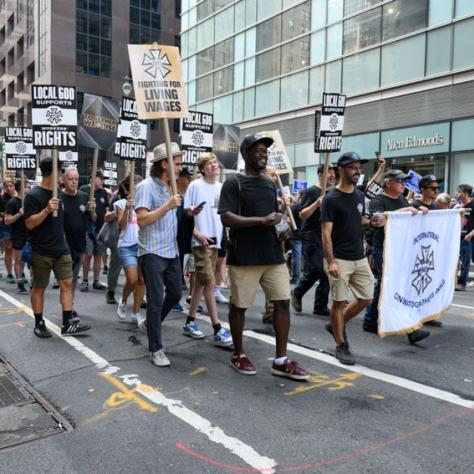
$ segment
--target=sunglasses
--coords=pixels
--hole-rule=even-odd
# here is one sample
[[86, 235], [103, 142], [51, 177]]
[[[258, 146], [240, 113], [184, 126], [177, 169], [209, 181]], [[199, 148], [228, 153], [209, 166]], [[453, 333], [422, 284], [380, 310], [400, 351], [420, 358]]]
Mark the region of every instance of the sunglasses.
[[428, 189], [437, 190], [435, 191], [439, 190], [439, 187], [438, 186], [430, 186], [426, 188]]
[[406, 183], [406, 179], [400, 178], [396, 178], [395, 181], [397, 183], [401, 183], [405, 184]]

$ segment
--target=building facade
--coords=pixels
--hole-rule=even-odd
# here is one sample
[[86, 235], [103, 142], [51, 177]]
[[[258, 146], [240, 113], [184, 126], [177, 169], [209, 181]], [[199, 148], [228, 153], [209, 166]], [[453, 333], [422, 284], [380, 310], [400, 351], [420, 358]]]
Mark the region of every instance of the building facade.
[[[123, 0], [119, 1], [105, 0], [0, 0], [0, 126], [31, 125], [31, 98], [30, 87], [32, 83], [76, 85], [78, 93], [78, 112], [82, 109], [83, 94], [88, 93], [115, 99], [119, 104], [122, 96], [122, 85], [130, 75], [127, 44], [132, 43], [140, 44], [152, 42], [174, 45], [179, 44], [180, 21], [179, 16], [180, 0]], [[87, 179], [93, 150], [79, 146], [79, 170], [82, 180]], [[157, 120], [150, 123], [149, 148], [164, 140]], [[117, 160], [112, 153], [100, 151], [99, 162]], [[173, 124], [170, 128], [175, 132], [179, 130], [178, 124]], [[120, 166], [119, 176], [123, 175], [124, 167]]]
[[235, 124], [241, 127], [241, 135], [259, 130], [280, 129], [294, 169], [294, 177], [315, 183], [317, 166], [322, 158], [314, 152], [314, 111], [320, 106], [323, 92], [340, 92], [348, 96], [342, 151], [352, 150], [371, 160], [363, 169], [368, 177], [374, 170], [375, 151], [381, 151], [388, 159], [389, 165], [406, 170], [412, 169], [420, 174], [434, 173], [445, 182], [446, 189], [452, 191], [462, 182], [474, 183], [474, 47], [474, 0], [183, 0], [182, 5], [182, 55], [190, 108], [214, 113], [214, 122]]

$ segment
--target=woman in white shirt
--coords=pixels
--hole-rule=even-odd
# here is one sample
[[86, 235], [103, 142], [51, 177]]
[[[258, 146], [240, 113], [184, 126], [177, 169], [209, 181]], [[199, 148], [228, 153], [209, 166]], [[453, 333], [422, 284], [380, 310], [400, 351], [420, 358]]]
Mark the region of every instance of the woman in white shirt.
[[[133, 292], [133, 303], [131, 320], [136, 323], [142, 331], [146, 332], [146, 319], [140, 313], [140, 307], [144, 297], [145, 291], [145, 284], [141, 273], [138, 266], [138, 227], [137, 218], [134, 208], [134, 202], [131, 196], [129, 196], [129, 188], [130, 180], [128, 176], [119, 184], [119, 195], [120, 199], [114, 203], [114, 205], [120, 232], [117, 248], [118, 254], [125, 272], [126, 282], [123, 288], [122, 295], [118, 303], [117, 314], [120, 320], [124, 321], [128, 319], [128, 298]], [[136, 182], [142, 181], [140, 177], [137, 177]]]

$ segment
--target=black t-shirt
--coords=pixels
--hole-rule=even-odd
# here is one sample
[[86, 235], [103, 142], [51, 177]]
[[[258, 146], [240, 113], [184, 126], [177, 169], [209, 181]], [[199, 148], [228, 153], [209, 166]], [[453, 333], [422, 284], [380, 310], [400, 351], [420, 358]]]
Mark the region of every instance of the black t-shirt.
[[[371, 199], [369, 206], [369, 212], [373, 214], [378, 212], [381, 213], [395, 211], [409, 206], [407, 199], [402, 195], [398, 198], [394, 199], [383, 194], [380, 194]], [[383, 245], [385, 235], [384, 231], [384, 227], [374, 228], [373, 241], [373, 245], [378, 247], [382, 247]]]
[[[253, 178], [240, 174], [229, 179], [223, 184], [220, 196], [218, 212], [221, 214], [227, 211], [246, 217], [263, 217], [273, 212], [278, 212], [278, 207], [275, 184], [263, 175]], [[265, 226], [261, 225], [242, 229], [230, 229], [230, 237], [228, 261], [229, 265], [247, 266], [254, 265], [271, 265], [284, 263], [284, 259], [281, 245], [277, 238], [274, 226]]]
[[[302, 221], [301, 234], [302, 241], [312, 241], [321, 246], [322, 239], [321, 238], [321, 208], [318, 208], [309, 218]], [[311, 186], [304, 194], [301, 204], [301, 210], [304, 209], [314, 203], [321, 195], [321, 189], [315, 186]]]
[[[27, 230], [26, 226], [24, 222], [24, 217], [20, 216], [11, 226], [11, 232], [12, 240], [20, 242], [22, 241], [26, 241], [27, 235]], [[22, 200], [18, 197], [11, 197], [8, 202], [6, 206], [5, 213], [12, 216], [16, 215], [20, 211], [22, 204]]]
[[[96, 205], [96, 212], [97, 218], [95, 224], [96, 233], [98, 233], [104, 223], [104, 218], [107, 210], [109, 206], [109, 200], [107, 191], [103, 188], [95, 190], [94, 196]], [[90, 189], [90, 185], [84, 185], [80, 187], [80, 191], [85, 192], [89, 197]]]
[[[28, 239], [30, 242], [33, 250], [39, 254], [55, 258], [69, 253], [69, 249], [66, 242], [64, 234], [64, 211], [62, 201], [60, 201], [58, 212], [58, 217], [53, 217], [52, 213], [47, 216], [40, 225], [31, 230], [28, 230]], [[25, 197], [24, 208], [24, 219], [26, 220], [33, 215], [38, 213], [47, 207], [49, 201], [52, 197], [52, 191], [39, 186], [35, 186]]]
[[[9, 200], [13, 197], [6, 193], [3, 193], [0, 200], [0, 211], [2, 214], [3, 215], [5, 213], [6, 207], [9, 201]], [[2, 223], [4, 223], [4, 216], [2, 219]]]
[[86, 242], [86, 221], [88, 214], [87, 207], [88, 199], [88, 195], [82, 191], [78, 191], [76, 195], [70, 195], [61, 191], [61, 197], [64, 207], [64, 229], [67, 242], [71, 251], [71, 255], [76, 256], [85, 252]]
[[420, 200], [421, 199], [416, 199], [411, 202], [411, 206], [417, 208], [417, 209], [422, 206], [426, 207], [429, 210], [436, 210], [439, 208], [438, 207], [434, 200], [433, 201], [430, 205], [428, 205]]
[[346, 193], [341, 191], [337, 188], [332, 188], [324, 198], [321, 211], [321, 222], [332, 222], [333, 226], [331, 235], [333, 247], [333, 257], [345, 260], [354, 261], [364, 258], [363, 233], [361, 222], [362, 217], [365, 213], [365, 202], [363, 193], [356, 189], [351, 193]]
[[465, 214], [463, 219], [462, 226], [461, 234], [463, 237], [473, 230], [474, 228], [474, 202], [471, 202], [467, 204], [462, 206], [465, 209], [470, 211], [469, 215]]

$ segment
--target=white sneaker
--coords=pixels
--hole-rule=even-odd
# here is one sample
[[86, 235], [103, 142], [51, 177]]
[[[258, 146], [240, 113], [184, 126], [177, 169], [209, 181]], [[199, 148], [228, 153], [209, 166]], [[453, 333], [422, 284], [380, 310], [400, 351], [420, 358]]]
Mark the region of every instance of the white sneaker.
[[159, 350], [150, 354], [150, 359], [153, 364], [159, 367], [163, 367], [170, 366], [170, 362], [169, 360], [162, 349]]
[[147, 330], [146, 317], [145, 317], [140, 314], [136, 314], [137, 318], [136, 322], [139, 329], [139, 330], [145, 334], [147, 334]]
[[229, 302], [229, 300], [221, 293], [221, 289], [218, 287], [216, 287], [215, 292], [215, 298], [217, 303], [228, 304]]
[[127, 319], [128, 318], [127, 311], [127, 303], [123, 303], [122, 300], [122, 298], [120, 298], [117, 309], [117, 314], [120, 320], [123, 321]]

